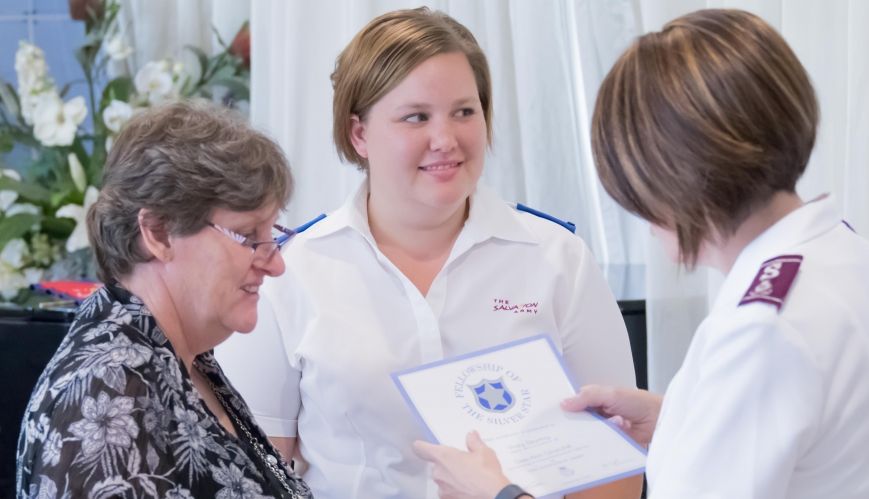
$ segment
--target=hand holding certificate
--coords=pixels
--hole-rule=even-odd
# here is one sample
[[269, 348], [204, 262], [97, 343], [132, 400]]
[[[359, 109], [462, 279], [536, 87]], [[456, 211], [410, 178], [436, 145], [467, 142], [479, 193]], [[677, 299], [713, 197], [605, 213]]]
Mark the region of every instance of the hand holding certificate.
[[602, 417], [588, 412], [568, 413], [561, 410], [559, 402], [576, 393], [550, 340], [543, 335], [392, 374], [394, 380], [430, 435], [430, 441], [462, 449], [469, 431], [477, 430], [485, 443], [494, 450], [507, 477], [538, 497], [588, 488], [644, 472], [645, 451]]

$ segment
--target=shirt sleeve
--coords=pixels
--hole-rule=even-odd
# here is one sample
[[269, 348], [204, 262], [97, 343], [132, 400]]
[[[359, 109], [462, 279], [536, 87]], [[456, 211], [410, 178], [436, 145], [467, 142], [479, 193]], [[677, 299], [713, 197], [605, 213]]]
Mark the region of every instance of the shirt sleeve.
[[591, 252], [580, 238], [579, 264], [571, 284], [573, 289], [566, 298], [564, 317], [559, 329], [563, 346], [563, 354], [566, 364], [571, 370], [578, 387], [589, 383], [635, 387], [636, 383], [630, 344], [625, 324], [617, 303]]
[[215, 349], [215, 356], [227, 377], [245, 400], [257, 422], [270, 437], [295, 437], [297, 433], [297, 420], [301, 405], [299, 386], [301, 371], [294, 366], [293, 356], [304, 327], [301, 313], [304, 307], [298, 306], [299, 296], [293, 282], [282, 277], [270, 279], [260, 290], [257, 325], [251, 333], [236, 333]]
[[[806, 451], [823, 406], [823, 382], [811, 357], [789, 325], [780, 319], [766, 323], [746, 323], [714, 332], [699, 351], [699, 370], [695, 380], [691, 380], [689, 393], [680, 393], [687, 401], [687, 412], [674, 417], [680, 420], [678, 427], [667, 430], [672, 436], [657, 452], [654, 439], [650, 451], [650, 459], [655, 459], [657, 471], [651, 486], [652, 498], [709, 498], [784, 499], [791, 474], [800, 455]], [[667, 397], [659, 425], [667, 425]]]

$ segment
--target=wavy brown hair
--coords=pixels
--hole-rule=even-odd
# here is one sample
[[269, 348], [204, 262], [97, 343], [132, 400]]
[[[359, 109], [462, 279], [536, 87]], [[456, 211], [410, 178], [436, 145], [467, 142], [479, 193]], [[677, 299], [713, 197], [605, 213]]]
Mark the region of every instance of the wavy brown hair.
[[116, 281], [129, 274], [137, 263], [148, 261], [151, 257], [140, 244], [138, 214], [143, 207], [150, 212], [149, 223], [159, 224], [170, 234], [186, 236], [204, 228], [215, 208], [222, 208], [234, 211], [249, 211], [272, 205], [282, 209], [289, 200], [293, 185], [288, 163], [276, 143], [250, 126], [244, 119], [227, 110], [203, 103], [178, 102], [143, 111], [128, 122], [116, 139], [106, 162], [100, 196], [88, 212], [87, 223], [90, 242], [95, 254], [99, 278], [106, 282]]
[[820, 110], [808, 74], [784, 39], [761, 18], [741, 10], [700, 10], [671, 21], [661, 30], [638, 38], [617, 61], [600, 87], [593, 117], [592, 142], [595, 161], [604, 188], [622, 207], [654, 224], [676, 231], [682, 263], [694, 267], [702, 241], [731, 236], [753, 210], [764, 204], [778, 191], [792, 192], [805, 169], [814, 144]]

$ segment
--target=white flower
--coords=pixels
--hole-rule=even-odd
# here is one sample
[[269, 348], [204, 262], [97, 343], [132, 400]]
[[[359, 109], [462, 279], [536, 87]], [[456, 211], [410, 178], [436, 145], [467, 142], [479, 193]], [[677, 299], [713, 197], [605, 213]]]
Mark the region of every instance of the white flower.
[[70, 218], [76, 220], [76, 225], [72, 233], [66, 243], [66, 248], [68, 252], [73, 252], [79, 249], [86, 248], [90, 245], [88, 240], [85, 219], [88, 210], [96, 201], [99, 195], [99, 191], [94, 186], [89, 186], [85, 194], [84, 205], [71, 204], [63, 206], [56, 211], [55, 216], [61, 218]]
[[135, 88], [139, 94], [147, 95], [148, 101], [153, 104], [164, 100], [173, 93], [173, 80], [171, 70], [168, 61], [151, 61], [139, 70], [134, 79]]
[[36, 108], [40, 101], [40, 94], [27, 91], [20, 91], [20, 109], [26, 124], [33, 125], [33, 118]]
[[258, 499], [262, 497], [262, 490], [259, 484], [251, 479], [245, 477], [243, 470], [230, 463], [226, 466], [221, 461], [218, 466], [211, 465], [212, 479], [225, 487], [216, 493], [216, 499]]
[[43, 269], [30, 267], [23, 270], [23, 276], [28, 286], [37, 283], [42, 280], [44, 273]]
[[131, 106], [125, 102], [113, 99], [103, 112], [103, 121], [108, 129], [114, 133], [118, 133], [123, 125], [130, 119], [133, 113], [133, 110]]
[[65, 104], [56, 92], [46, 92], [38, 96], [39, 100], [35, 108], [33, 116], [34, 124], [34, 135], [44, 146], [68, 146], [73, 142], [77, 128], [88, 115], [84, 98], [80, 96], [73, 98]]
[[24, 41], [21, 41], [15, 57], [15, 70], [17, 74], [18, 80], [19, 93], [29, 93], [34, 89], [42, 87], [45, 83], [47, 76], [47, 67], [43, 51], [38, 47]]
[[7, 177], [17, 181], [21, 181], [21, 177], [19, 173], [15, 170], [11, 169], [0, 169], [0, 177]]
[[14, 170], [7, 168], [3, 168], [5, 169], [0, 170], [0, 177], [8, 177], [14, 180], [21, 182], [21, 174]]
[[26, 497], [36, 499], [52, 499], [57, 497], [57, 487], [54, 481], [47, 476], [42, 474], [41, 473], [38, 487], [36, 483], [31, 483]]
[[60, 460], [63, 441], [60, 433], [55, 430], [50, 430], [43, 447], [42, 454], [42, 462], [49, 466], [56, 466]]
[[12, 268], [7, 264], [0, 262], [0, 295], [5, 300], [10, 300], [15, 297], [20, 289], [26, 287], [28, 284], [23, 274]]
[[108, 39], [105, 46], [106, 52], [112, 60], [120, 61], [132, 54], [133, 50], [125, 41], [123, 35], [118, 34]]
[[6, 212], [9, 207], [16, 201], [18, 196], [17, 192], [13, 191], [4, 190], [0, 190], [0, 212]]
[[24, 260], [28, 257], [29, 253], [27, 243], [22, 239], [19, 238], [8, 241], [0, 253], [0, 261], [16, 269], [19, 269], [23, 266]]
[[7, 208], [5, 213], [7, 217], [11, 217], [11, 216], [24, 213], [27, 214], [40, 215], [40, 208], [35, 205], [28, 203], [16, 203]]
[[84, 191], [87, 185], [86, 176], [83, 167], [76, 154], [72, 152], [68, 154], [68, 160], [71, 177], [76, 187], [80, 192]]
[[180, 485], [176, 485], [174, 488], [168, 491], [165, 496], [165, 499], [194, 499], [189, 490], [183, 488], [182, 489]]
[[[4, 212], [17, 200], [18, 196], [17, 192], [6, 190], [0, 190], [0, 212]], [[12, 178], [12, 179], [20, 182], [21, 178], [17, 171], [9, 169], [0, 169], [0, 178], [5, 177]]]
[[134, 398], [122, 396], [111, 398], [104, 392], [100, 392], [96, 399], [86, 395], [80, 409], [84, 418], [71, 424], [67, 430], [80, 440], [82, 453], [86, 456], [92, 456], [105, 450], [109, 445], [128, 449], [132, 444], [132, 440], [138, 436], [139, 428], [136, 422], [130, 414], [134, 407]]

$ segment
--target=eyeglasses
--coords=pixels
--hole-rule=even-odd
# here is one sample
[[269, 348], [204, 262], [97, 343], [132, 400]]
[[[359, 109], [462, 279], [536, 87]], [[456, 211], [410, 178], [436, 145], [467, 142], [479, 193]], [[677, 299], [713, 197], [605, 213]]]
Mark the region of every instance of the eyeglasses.
[[250, 249], [254, 259], [258, 259], [262, 261], [269, 261], [273, 256], [277, 252], [288, 242], [295, 236], [296, 232], [290, 229], [277, 224], [273, 224], [273, 239], [269, 241], [256, 241], [244, 236], [224, 227], [210, 222], [205, 223], [242, 246]]

